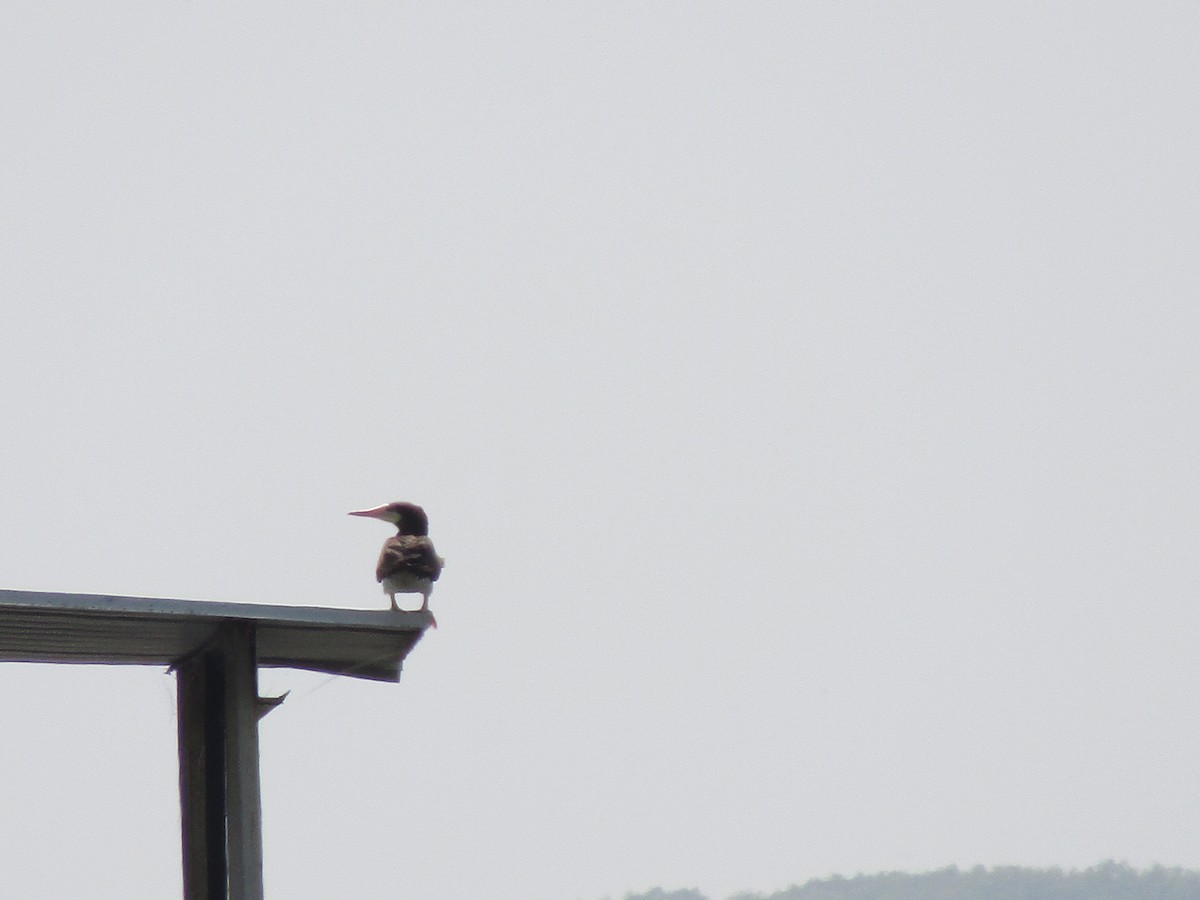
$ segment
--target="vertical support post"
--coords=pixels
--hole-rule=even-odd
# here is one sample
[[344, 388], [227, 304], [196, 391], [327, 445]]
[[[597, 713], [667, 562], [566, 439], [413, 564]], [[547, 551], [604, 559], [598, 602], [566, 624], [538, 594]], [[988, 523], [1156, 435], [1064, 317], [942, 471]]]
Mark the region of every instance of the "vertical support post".
[[222, 624], [212, 644], [177, 666], [179, 761], [184, 900], [263, 900], [261, 813], [258, 736], [257, 658], [254, 628], [251, 622], [232, 621]]
[[224, 705], [226, 729], [225, 758], [227, 818], [226, 842], [229, 862], [229, 900], [263, 900], [262, 817], [259, 759], [257, 663], [256, 638], [253, 624], [246, 621], [230, 621], [221, 628], [225, 662], [225, 688]]
[[177, 665], [179, 769], [183, 863], [183, 900], [227, 900], [227, 861], [225, 847], [225, 755], [224, 676], [222, 655], [217, 650], [205, 650]]

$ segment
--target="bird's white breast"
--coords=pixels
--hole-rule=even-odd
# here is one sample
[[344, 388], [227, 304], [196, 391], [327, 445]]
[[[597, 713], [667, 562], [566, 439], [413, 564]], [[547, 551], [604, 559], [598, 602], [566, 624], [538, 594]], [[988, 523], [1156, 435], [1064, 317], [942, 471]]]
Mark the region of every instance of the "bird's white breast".
[[410, 573], [402, 572], [387, 577], [381, 582], [384, 593], [390, 594], [399, 593], [414, 593], [429, 594], [432, 589], [432, 580]]

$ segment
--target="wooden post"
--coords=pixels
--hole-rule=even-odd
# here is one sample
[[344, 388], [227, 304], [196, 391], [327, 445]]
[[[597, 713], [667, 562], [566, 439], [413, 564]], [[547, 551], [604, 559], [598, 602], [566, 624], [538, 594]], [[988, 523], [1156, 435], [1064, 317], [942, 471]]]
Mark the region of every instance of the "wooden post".
[[257, 721], [258, 715], [256, 642], [252, 622], [237, 621], [222, 623], [212, 643], [177, 666], [179, 756], [184, 900], [263, 900], [261, 817]]

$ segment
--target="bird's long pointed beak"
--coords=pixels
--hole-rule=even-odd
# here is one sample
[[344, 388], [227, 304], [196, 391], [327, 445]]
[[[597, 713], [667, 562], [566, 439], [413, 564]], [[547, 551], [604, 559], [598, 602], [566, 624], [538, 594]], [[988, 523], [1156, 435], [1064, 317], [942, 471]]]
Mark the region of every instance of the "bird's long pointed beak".
[[350, 512], [347, 514], [354, 516], [370, 517], [383, 519], [388, 507], [386, 504], [375, 508]]

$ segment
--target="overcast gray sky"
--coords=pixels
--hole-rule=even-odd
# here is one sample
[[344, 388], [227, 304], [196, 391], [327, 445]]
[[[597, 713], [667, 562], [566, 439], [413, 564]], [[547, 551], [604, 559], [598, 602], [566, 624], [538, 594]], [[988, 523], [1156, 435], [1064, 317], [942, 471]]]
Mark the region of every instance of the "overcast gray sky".
[[[267, 891], [277, 898], [400, 897], [427, 900], [588, 900], [654, 885], [764, 891], [835, 872], [1005, 864], [1087, 866], [1105, 858], [1200, 867], [1198, 355], [1200, 8], [1193, 3], [205, 3], [6, 3], [0, 11], [0, 587], [384, 609], [372, 567], [387, 529], [344, 512], [401, 498], [425, 504], [447, 569], [432, 601], [442, 626], [415, 649], [399, 687], [269, 671], [262, 690], [294, 694], [261, 725]], [[173, 680], [158, 669], [0, 666], [0, 888], [13, 897], [156, 899], [179, 894]]]

